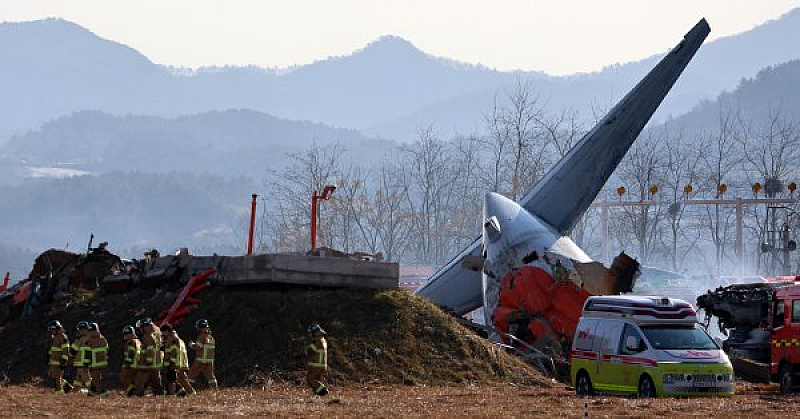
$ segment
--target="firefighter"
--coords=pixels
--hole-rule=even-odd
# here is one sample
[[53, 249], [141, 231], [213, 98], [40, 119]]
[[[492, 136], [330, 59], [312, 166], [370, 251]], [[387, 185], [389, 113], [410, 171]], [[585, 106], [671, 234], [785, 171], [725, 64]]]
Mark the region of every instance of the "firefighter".
[[325, 337], [327, 334], [318, 323], [314, 323], [307, 329], [311, 337], [311, 342], [304, 350], [307, 361], [307, 373], [306, 380], [315, 395], [320, 396], [326, 396], [329, 392], [324, 383], [325, 376], [327, 372], [327, 343]]
[[216, 390], [218, 386], [214, 371], [215, 338], [212, 335], [208, 320], [202, 319], [196, 322], [195, 326], [198, 332], [195, 342], [189, 344], [195, 353], [195, 359], [188, 373], [189, 382], [194, 385], [198, 377], [202, 375], [207, 382], [208, 386]]
[[[176, 330], [169, 324], [165, 324], [161, 326], [161, 330], [164, 334], [165, 355], [164, 360], [167, 394], [176, 394], [180, 396], [195, 395], [196, 392], [189, 381], [187, 376], [188, 364], [188, 357], [186, 347], [184, 342], [179, 336]], [[182, 388], [177, 390], [178, 383]]]
[[48, 375], [53, 381], [55, 393], [64, 394], [65, 390], [69, 390], [69, 385], [64, 379], [64, 369], [66, 368], [69, 358], [70, 345], [63, 327], [58, 320], [54, 320], [49, 323], [48, 327], [51, 342], [48, 352]]
[[162, 367], [162, 357], [160, 337], [160, 331], [156, 333], [157, 328], [149, 317], [136, 322], [138, 326], [142, 331], [141, 346], [141, 350], [139, 358], [139, 369], [137, 372], [135, 380], [135, 393], [142, 397], [147, 387], [151, 387], [154, 395], [163, 395], [163, 390], [160, 371]]
[[108, 343], [106, 339], [102, 334], [97, 323], [90, 323], [88, 331], [86, 335], [86, 346], [89, 351], [88, 365], [92, 388], [89, 392], [89, 396], [97, 396], [106, 397], [108, 393], [104, 386], [103, 379], [103, 373], [108, 364]]
[[139, 364], [138, 365], [141, 349], [141, 344], [136, 334], [134, 327], [129, 325], [124, 327], [122, 330], [124, 341], [123, 361], [120, 376], [120, 382], [125, 390], [129, 395], [133, 394], [135, 387], [134, 383]]
[[91, 378], [89, 374], [86, 341], [89, 325], [88, 321], [80, 321], [76, 327], [76, 337], [70, 347], [70, 353], [73, 366], [75, 369], [75, 377], [72, 385], [75, 390], [82, 392], [88, 390], [91, 384]]

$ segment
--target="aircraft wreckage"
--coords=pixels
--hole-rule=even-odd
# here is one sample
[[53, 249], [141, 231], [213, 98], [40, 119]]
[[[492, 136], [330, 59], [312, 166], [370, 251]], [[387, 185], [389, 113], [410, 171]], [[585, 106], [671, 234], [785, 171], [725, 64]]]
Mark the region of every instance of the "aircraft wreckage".
[[584, 302], [589, 295], [605, 295], [632, 291], [639, 264], [622, 252], [609, 269], [594, 261], [569, 238], [570, 232], [592, 203], [628, 150], [710, 32], [708, 23], [703, 19], [618, 103], [517, 203], [491, 191], [485, 195], [482, 234], [468, 247], [432, 276], [416, 293], [461, 316], [482, 306], [485, 322], [502, 336], [514, 335], [523, 341], [532, 342], [544, 340], [562, 342], [571, 340]]

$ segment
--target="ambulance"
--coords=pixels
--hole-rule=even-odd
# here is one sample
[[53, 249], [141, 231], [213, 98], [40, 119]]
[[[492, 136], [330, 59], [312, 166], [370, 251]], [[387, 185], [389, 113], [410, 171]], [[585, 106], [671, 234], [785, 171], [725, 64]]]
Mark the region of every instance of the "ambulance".
[[571, 379], [578, 395], [590, 395], [598, 392], [637, 395], [641, 397], [672, 396], [729, 395], [734, 394], [734, 378], [732, 365], [727, 356], [699, 323], [695, 311], [689, 303], [676, 299], [646, 296], [592, 296], [586, 300], [573, 340], [570, 353]]

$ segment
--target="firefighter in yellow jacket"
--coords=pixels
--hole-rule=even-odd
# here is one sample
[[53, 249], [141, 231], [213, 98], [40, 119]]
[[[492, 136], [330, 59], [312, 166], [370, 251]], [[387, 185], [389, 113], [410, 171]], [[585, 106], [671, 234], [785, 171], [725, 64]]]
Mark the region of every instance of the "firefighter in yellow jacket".
[[161, 351], [160, 331], [156, 332], [157, 328], [153, 323], [151, 319], [147, 318], [137, 322], [137, 327], [141, 328], [142, 332], [141, 345], [142, 346], [139, 359], [139, 369], [136, 375], [135, 384], [135, 391], [139, 396], [143, 396], [147, 387], [151, 387], [154, 395], [163, 395], [163, 390], [161, 376], [160, 372], [163, 366], [163, 354]]
[[51, 342], [48, 352], [48, 376], [53, 380], [55, 392], [61, 394], [65, 392], [65, 387], [70, 386], [64, 379], [64, 370], [68, 364], [70, 347], [68, 339], [63, 327], [58, 320], [54, 320], [49, 323], [48, 327]]
[[329, 392], [324, 382], [327, 371], [327, 343], [325, 337], [328, 334], [322, 329], [320, 325], [315, 323], [307, 329], [311, 337], [311, 342], [304, 350], [307, 361], [307, 374], [306, 379], [309, 386], [315, 395], [320, 396], [326, 396]]
[[70, 347], [70, 354], [73, 366], [75, 369], [75, 375], [72, 386], [77, 391], [81, 391], [88, 390], [91, 384], [91, 379], [89, 374], [88, 357], [88, 349], [86, 342], [89, 325], [88, 321], [80, 321], [76, 327], [76, 337]]
[[134, 327], [129, 325], [124, 327], [122, 330], [124, 342], [123, 359], [120, 375], [120, 382], [128, 395], [132, 395], [135, 389], [135, 378], [138, 371], [138, 365], [141, 349], [141, 344], [136, 334]]
[[196, 322], [195, 326], [198, 332], [195, 342], [189, 343], [195, 354], [195, 359], [188, 373], [189, 382], [194, 385], [198, 377], [203, 376], [211, 388], [218, 389], [218, 384], [214, 372], [215, 340], [212, 334], [208, 320], [202, 319]]
[[106, 339], [102, 334], [97, 323], [90, 323], [86, 339], [86, 345], [89, 351], [88, 365], [92, 388], [89, 392], [89, 396], [107, 396], [108, 394], [103, 382], [103, 374], [108, 365], [108, 343]]
[[[188, 364], [188, 357], [186, 347], [184, 342], [179, 336], [176, 330], [169, 324], [165, 324], [161, 326], [161, 330], [164, 335], [164, 341], [165, 353], [164, 362], [167, 392], [169, 394], [183, 396], [197, 394], [189, 381], [187, 376]], [[181, 386], [181, 390], [177, 390], [177, 385]]]

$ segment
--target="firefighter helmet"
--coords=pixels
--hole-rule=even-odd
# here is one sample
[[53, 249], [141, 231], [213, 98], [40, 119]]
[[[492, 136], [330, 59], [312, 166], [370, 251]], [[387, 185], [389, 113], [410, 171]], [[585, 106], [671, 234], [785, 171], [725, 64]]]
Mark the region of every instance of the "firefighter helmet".
[[53, 320], [49, 322], [48, 326], [48, 330], [53, 331], [60, 329], [63, 329], [63, 327], [59, 321], [57, 320]]
[[308, 332], [312, 334], [316, 334], [318, 333], [323, 335], [327, 334], [323, 328], [317, 323], [313, 323], [307, 328]]
[[207, 328], [211, 327], [210, 326], [208, 320], [204, 319], [199, 319], [195, 324], [196, 329]]
[[138, 319], [135, 325], [137, 328], [141, 328], [152, 324], [152, 320], [149, 318]]
[[123, 336], [134, 335], [135, 335], [135, 330], [133, 326], [127, 325], [122, 329]]
[[89, 330], [89, 322], [85, 321], [82, 321], [77, 324], [76, 329], [78, 331], [85, 331]]
[[99, 326], [97, 323], [93, 322], [88, 324], [88, 330], [91, 331], [99, 331]]

